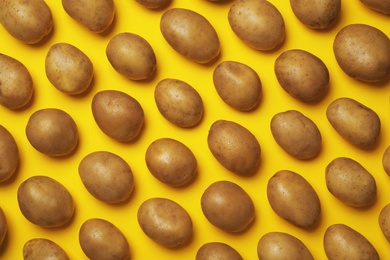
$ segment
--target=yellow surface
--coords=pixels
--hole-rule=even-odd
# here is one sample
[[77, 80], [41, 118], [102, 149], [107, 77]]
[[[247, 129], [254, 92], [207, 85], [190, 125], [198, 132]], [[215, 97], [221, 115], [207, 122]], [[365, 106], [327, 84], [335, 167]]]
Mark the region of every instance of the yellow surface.
[[[326, 259], [323, 247], [323, 234], [328, 226], [335, 223], [344, 223], [363, 234], [376, 248], [382, 259], [390, 259], [390, 246], [378, 226], [378, 216], [381, 209], [390, 202], [390, 177], [384, 172], [381, 161], [384, 150], [390, 145], [389, 84], [365, 84], [352, 79], [345, 75], [337, 65], [332, 50], [333, 38], [343, 26], [353, 23], [364, 23], [372, 25], [390, 35], [389, 17], [373, 11], [364, 6], [359, 1], [343, 0], [340, 17], [335, 27], [325, 31], [315, 31], [307, 28], [295, 18], [287, 1], [270, 0], [283, 15], [286, 25], [286, 39], [281, 48], [271, 52], [256, 51], [245, 45], [232, 31], [226, 17], [232, 1], [220, 4], [202, 0], [181, 1], [174, 0], [169, 8], [177, 7], [188, 8], [198, 12], [207, 18], [215, 28], [221, 41], [221, 54], [217, 61], [209, 65], [200, 65], [186, 59], [174, 51], [163, 38], [159, 29], [159, 21], [164, 10], [149, 10], [132, 0], [116, 2], [116, 17], [111, 30], [101, 35], [94, 34], [70, 18], [63, 9], [60, 1], [47, 1], [53, 13], [54, 23], [53, 33], [42, 43], [30, 46], [15, 40], [0, 26], [0, 52], [18, 59], [29, 69], [34, 82], [35, 94], [32, 103], [25, 109], [12, 111], [0, 106], [0, 123], [12, 133], [20, 150], [20, 166], [14, 178], [8, 182], [0, 184], [0, 202], [8, 221], [8, 233], [0, 251], [0, 259], [21, 259], [23, 244], [31, 238], [44, 237], [52, 240], [61, 246], [72, 259], [87, 259], [78, 243], [78, 230], [85, 220], [95, 217], [106, 219], [118, 227], [128, 239], [133, 259], [193, 259], [199, 247], [207, 242], [218, 241], [231, 245], [246, 259], [257, 259], [256, 249], [259, 238], [269, 231], [282, 231], [294, 235], [305, 243], [316, 259]], [[61, 182], [74, 197], [76, 208], [74, 217], [69, 225], [54, 229], [45, 229], [32, 224], [24, 218], [19, 209], [16, 195], [19, 184], [32, 175], [47, 175]], [[269, 179], [275, 172], [282, 169], [293, 170], [306, 178], [319, 194], [322, 206], [321, 223], [314, 229], [309, 231], [298, 228], [280, 218], [272, 210], [266, 197], [266, 186]], [[321, 58], [328, 67], [331, 79], [329, 91], [323, 99], [314, 104], [306, 104], [293, 99], [279, 86], [273, 71], [273, 63], [280, 53], [293, 48], [304, 49]], [[108, 205], [93, 198], [83, 186], [78, 173], [78, 164], [86, 154], [99, 150], [107, 150], [119, 155], [127, 161], [133, 170], [135, 181], [135, 189], [129, 201], [119, 205]], [[207, 146], [207, 136], [210, 125], [217, 119], [225, 119], [237, 122], [249, 129], [257, 138], [262, 148], [261, 165], [257, 173], [250, 177], [239, 176], [224, 169], [213, 157]], [[242, 233], [232, 234], [219, 230], [208, 222], [201, 211], [200, 200], [202, 193], [211, 183], [222, 179], [236, 182], [252, 197], [256, 208], [256, 217], [249, 229]], [[91, 111], [91, 101], [94, 93], [106, 89], [114, 89], [128, 93], [139, 101], [145, 112], [145, 124], [139, 139], [133, 143], [120, 143], [104, 135], [94, 121]], [[189, 243], [177, 249], [167, 249], [150, 240], [139, 227], [136, 216], [139, 205], [145, 200], [152, 197], [163, 197], [173, 199], [187, 210], [193, 221], [193, 237]], [[30, 115], [37, 109], [55, 107], [65, 110], [72, 116], [79, 128], [80, 142], [76, 152], [68, 158], [51, 158], [33, 149], [25, 135], [25, 126]], [[355, 148], [339, 136], [327, 121], [325, 113], [328, 104], [335, 99], [344, 96], [354, 98], [377, 112], [383, 124], [377, 148], [367, 151]], [[53, 87], [45, 76], [44, 60], [50, 45], [64, 41], [76, 46], [89, 56], [94, 65], [95, 75], [90, 91], [84, 95], [74, 97], [61, 93]], [[337, 156], [347, 156], [360, 162], [376, 178], [378, 191], [375, 204], [365, 209], [357, 209], [346, 206], [331, 195], [326, 188], [324, 175], [326, 165]], [[198, 161], [198, 174], [195, 180], [185, 187], [173, 188], [161, 183], [152, 176], [146, 166], [144, 157], [146, 149], [151, 142], [160, 137], [170, 137], [181, 141], [192, 150]], [[260, 106], [253, 112], [238, 112], [226, 105], [218, 96], [213, 85], [212, 74], [216, 65], [225, 60], [234, 60], [247, 64], [257, 71], [263, 84], [263, 95]], [[323, 139], [323, 147], [319, 157], [308, 161], [299, 161], [286, 154], [275, 142], [270, 131], [270, 120], [274, 114], [288, 109], [297, 109], [314, 121], [320, 129]], [[173, 125], [163, 118], [156, 107], [153, 95], [155, 85], [167, 76], [185, 81], [194, 87], [203, 98], [205, 113], [201, 124], [192, 129], [183, 129]], [[139, 82], [129, 80], [118, 74], [110, 65], [105, 55], [105, 49], [112, 36], [125, 31], [138, 34], [143, 37], [152, 45], [157, 57], [157, 73], [153, 79]]]

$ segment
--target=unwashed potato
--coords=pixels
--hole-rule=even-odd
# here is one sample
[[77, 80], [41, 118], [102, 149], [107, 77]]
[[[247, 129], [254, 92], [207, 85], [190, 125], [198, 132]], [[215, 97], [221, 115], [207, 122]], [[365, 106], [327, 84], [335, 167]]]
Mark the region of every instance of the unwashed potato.
[[388, 15], [390, 14], [390, 1], [386, 0], [360, 0], [363, 4], [372, 9], [381, 13]]
[[380, 212], [378, 219], [378, 222], [381, 230], [386, 239], [390, 242], [390, 204], [385, 205]]
[[0, 206], [0, 248], [3, 243], [7, 233], [8, 228], [7, 227], [7, 220], [5, 215], [4, 212]]
[[43, 38], [51, 32], [53, 27], [53, 20], [51, 10], [44, 0], [24, 1], [26, 0], [4, 0], [0, 2], [0, 22], [7, 32], [15, 38], [27, 44], [32, 44], [40, 42]]
[[31, 100], [34, 91], [32, 78], [27, 68], [19, 61], [9, 56], [0, 53], [0, 104], [8, 108], [12, 109], [16, 109], [25, 107], [27, 103]]
[[251, 198], [243, 188], [233, 182], [227, 181], [217, 181], [208, 186], [202, 195], [201, 200], [201, 206], [203, 214], [209, 222], [223, 231], [232, 232], [239, 232], [245, 230], [253, 221], [255, 217], [255, 207]]
[[388, 175], [390, 176], [390, 146], [388, 146], [384, 152], [382, 158], [382, 162], [383, 168]]
[[173, 0], [136, 0], [137, 2], [146, 7], [152, 9], [158, 9], [163, 8], [169, 5], [172, 1]]
[[202, 245], [198, 250], [196, 255], [195, 260], [243, 260], [242, 256], [233, 248], [227, 244], [226, 243], [218, 242], [210, 242]]
[[24, 260], [36, 260], [40, 259], [51, 260], [70, 260], [67, 254], [59, 245], [52, 241], [48, 239], [42, 238], [35, 238], [29, 240], [24, 244], [23, 249], [23, 256]]
[[187, 58], [198, 63], [202, 64], [210, 62], [220, 54], [220, 42], [217, 34], [211, 23], [202, 15], [192, 10], [180, 8], [171, 8], [163, 13], [160, 22], [160, 30], [163, 36], [170, 46], [177, 52]]
[[75, 207], [73, 199], [71, 195], [65, 186], [50, 177], [44, 176], [32, 176], [21, 183], [18, 188], [17, 197], [19, 207], [22, 213], [27, 220], [36, 225], [46, 228], [58, 227], [63, 226], [69, 222], [73, 216]]
[[324, 246], [325, 252], [329, 260], [348, 259], [359, 259], [380, 260], [379, 255], [374, 247], [362, 234], [348, 226], [344, 224], [333, 224], [326, 229], [324, 236]]
[[279, 11], [271, 2], [264, 0], [239, 0], [241, 1], [236, 1], [232, 4], [228, 13], [228, 21], [232, 30], [244, 43], [253, 48], [262, 51], [267, 51], [275, 49], [281, 45], [285, 38], [286, 31], [283, 17]]
[[4, 127], [0, 124], [0, 183], [5, 181], [11, 178], [15, 173], [19, 165], [19, 149], [15, 140], [11, 133]]
[[89, 193], [99, 200], [109, 203], [116, 203], [126, 201], [130, 196], [134, 187], [134, 179], [132, 171], [130, 167], [126, 161], [118, 155], [107, 151], [96, 151], [85, 156], [81, 161], [78, 168], [79, 174], [82, 181]]

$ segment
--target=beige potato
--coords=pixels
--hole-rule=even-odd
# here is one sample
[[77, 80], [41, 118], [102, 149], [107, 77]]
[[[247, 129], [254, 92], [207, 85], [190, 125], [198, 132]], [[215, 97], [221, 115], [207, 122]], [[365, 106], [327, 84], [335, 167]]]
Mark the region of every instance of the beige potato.
[[323, 97], [328, 89], [329, 85], [329, 72], [325, 64], [321, 59], [307, 51], [298, 49], [291, 49], [280, 54], [275, 61], [274, 66], [275, 74], [280, 85], [287, 93], [296, 99], [305, 102], [315, 101]]
[[378, 219], [378, 222], [381, 230], [386, 239], [390, 242], [390, 204], [388, 204], [384, 206], [380, 212]]
[[0, 125], [0, 183], [10, 179], [16, 172], [19, 165], [19, 149], [15, 140], [11, 133], [7, 130], [4, 126]]
[[32, 78], [27, 68], [19, 61], [9, 56], [0, 53], [0, 104], [10, 109], [17, 109], [25, 107], [32, 98], [34, 90]]
[[23, 256], [24, 260], [50, 259], [51, 260], [70, 260], [67, 254], [59, 245], [52, 241], [48, 239], [42, 238], [34, 238], [29, 240], [24, 244], [23, 249]]
[[362, 234], [348, 226], [344, 224], [333, 224], [326, 229], [324, 236], [324, 246], [325, 252], [329, 260], [346, 259], [361, 259], [380, 260], [379, 255], [374, 247]]
[[192, 219], [185, 209], [180, 205], [174, 201], [164, 198], [150, 198], [143, 202], [140, 206], [137, 213], [137, 218], [139, 225], [145, 234], [153, 241], [165, 247], [172, 248], [180, 246], [189, 241], [192, 235], [193, 229]]
[[240, 62], [232, 61], [224, 61], [215, 68], [213, 74], [213, 81], [216, 91], [223, 101], [232, 107], [240, 111], [248, 111], [257, 107], [260, 102], [262, 94], [262, 83], [256, 71], [247, 65]]
[[239, 1], [234, 1], [228, 13], [228, 21], [232, 30], [244, 43], [253, 48], [262, 51], [274, 50], [281, 45], [285, 38], [286, 31], [283, 17], [279, 11], [271, 2], [264, 0], [243, 0]]
[[378, 12], [388, 15], [390, 14], [390, 1], [386, 0], [360, 0], [360, 2], [361, 2], [368, 7]]
[[4, 212], [0, 206], [0, 248], [4, 241], [7, 233], [8, 228], [7, 224], [7, 220], [5, 215]]
[[173, 1], [171, 0], [136, 0], [137, 2], [146, 7], [152, 9], [158, 9], [166, 7]]
[[390, 176], [390, 146], [388, 146], [385, 150], [382, 156], [382, 164], [383, 168], [388, 175]]
[[143, 109], [138, 101], [129, 95], [123, 92], [115, 90], [104, 90], [95, 94], [92, 100], [92, 110], [93, 116], [99, 128], [108, 136], [119, 141], [125, 142], [134, 140], [140, 134], [144, 121], [144, 113]]
[[195, 260], [243, 260], [242, 256], [233, 248], [229, 245], [221, 242], [209, 242], [204, 244], [199, 248], [195, 257]]
[[118, 155], [107, 151], [98, 151], [87, 154], [81, 161], [78, 168], [79, 175], [84, 185], [90, 194], [99, 200], [109, 203], [117, 203], [122, 202], [128, 199], [132, 193], [134, 186], [134, 179], [132, 170], [126, 161]]
[[208, 186], [202, 195], [201, 200], [201, 205], [202, 211], [207, 220], [213, 225], [226, 232], [238, 232], [243, 231], [248, 228], [255, 218], [255, 207], [251, 198], [243, 188], [233, 182], [227, 181], [217, 181]]
[[46, 228], [50, 228], [63, 226], [69, 222], [73, 216], [75, 208], [74, 202], [72, 197], [68, 190], [62, 184], [50, 177], [46, 176], [32, 176], [21, 183], [18, 188], [17, 195], [18, 204], [21, 212], [27, 220], [36, 225]]
[[369, 149], [375, 146], [379, 137], [381, 129], [381, 121], [376, 112], [352, 98], [342, 97], [331, 102], [328, 106], [326, 112], [327, 119], [338, 134], [351, 144], [362, 149]]
[[302, 176], [292, 171], [286, 170], [280, 170], [273, 175], [269, 180], [267, 186], [267, 197], [271, 207], [276, 214], [294, 225], [301, 228], [308, 229], [313, 228], [318, 223], [321, 212], [321, 204], [318, 196], [316, 192], [309, 182]]
[[160, 30], [164, 38], [175, 51], [187, 58], [195, 62], [202, 64], [210, 62], [218, 56], [221, 48], [219, 39], [217, 33], [211, 23], [201, 14], [188, 9], [178, 8], [171, 8], [163, 13], [160, 22]]
[[161, 114], [170, 122], [180, 127], [193, 127], [199, 124], [203, 116], [204, 110], [203, 101], [197, 90], [187, 83], [180, 80], [167, 78], [162, 80], [157, 84], [154, 92], [154, 96], [157, 107]]
[[365, 82], [378, 82], [388, 79], [390, 74], [390, 40], [386, 34], [379, 29], [366, 24], [349, 24], [341, 29], [336, 36], [333, 43], [333, 51], [337, 62], [341, 69], [350, 77]]

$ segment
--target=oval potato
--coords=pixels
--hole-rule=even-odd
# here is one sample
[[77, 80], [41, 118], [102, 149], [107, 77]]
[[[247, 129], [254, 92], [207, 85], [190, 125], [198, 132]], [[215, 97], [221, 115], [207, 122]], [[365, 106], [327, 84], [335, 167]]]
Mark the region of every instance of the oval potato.
[[382, 164], [383, 168], [388, 175], [390, 176], [390, 146], [388, 146], [383, 153], [382, 158]]
[[3, 210], [0, 206], [0, 248], [4, 241], [7, 233], [8, 228], [7, 224], [7, 220]]
[[361, 2], [368, 7], [378, 12], [388, 15], [390, 14], [390, 2], [385, 0], [360, 0], [360, 2]]
[[386, 239], [390, 242], [390, 204], [388, 204], [384, 206], [380, 212], [378, 219], [378, 222], [381, 230]]
[[19, 149], [13, 136], [4, 126], [0, 125], [0, 166], [1, 164], [0, 171], [0, 183], [10, 179], [16, 172], [19, 165]]
[[48, 239], [42, 238], [34, 238], [29, 240], [24, 244], [23, 249], [23, 254], [24, 260], [50, 259], [51, 260], [70, 260], [67, 254], [59, 245], [52, 241]]
[[231, 260], [243, 260], [242, 256], [233, 248], [227, 244], [220, 242], [210, 242], [203, 244], [198, 250], [195, 259], [196, 260], [224, 260], [222, 259]]

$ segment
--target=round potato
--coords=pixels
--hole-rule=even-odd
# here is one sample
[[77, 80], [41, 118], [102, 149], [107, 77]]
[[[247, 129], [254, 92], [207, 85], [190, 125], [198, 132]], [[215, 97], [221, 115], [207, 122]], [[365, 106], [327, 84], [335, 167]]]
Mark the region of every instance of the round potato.
[[163, 8], [169, 5], [172, 1], [173, 0], [136, 0], [137, 2], [146, 7], [152, 9], [158, 9]]
[[390, 2], [385, 0], [360, 0], [364, 5], [378, 12], [388, 15], [390, 14]]
[[243, 260], [242, 256], [233, 248], [230, 246], [224, 243], [220, 242], [210, 242], [202, 245], [198, 250], [196, 255], [195, 260], [225, 260], [223, 259], [230, 260]]
[[4, 212], [0, 206], [0, 248], [4, 241], [7, 233], [7, 220], [5, 215]]
[[383, 168], [388, 175], [390, 176], [390, 146], [388, 146], [384, 152], [382, 158], [382, 162]]
[[19, 165], [19, 149], [14, 138], [10, 132], [4, 127], [0, 125], [0, 179], [0, 183], [10, 179], [15, 173]]
[[42, 238], [35, 238], [30, 240], [29, 240], [24, 244], [23, 249], [23, 256], [24, 260], [50, 259], [51, 260], [70, 260], [67, 254], [59, 245], [52, 241], [48, 239]]
[[390, 204], [385, 205], [380, 212], [378, 219], [378, 222], [381, 230], [386, 239], [390, 242]]

